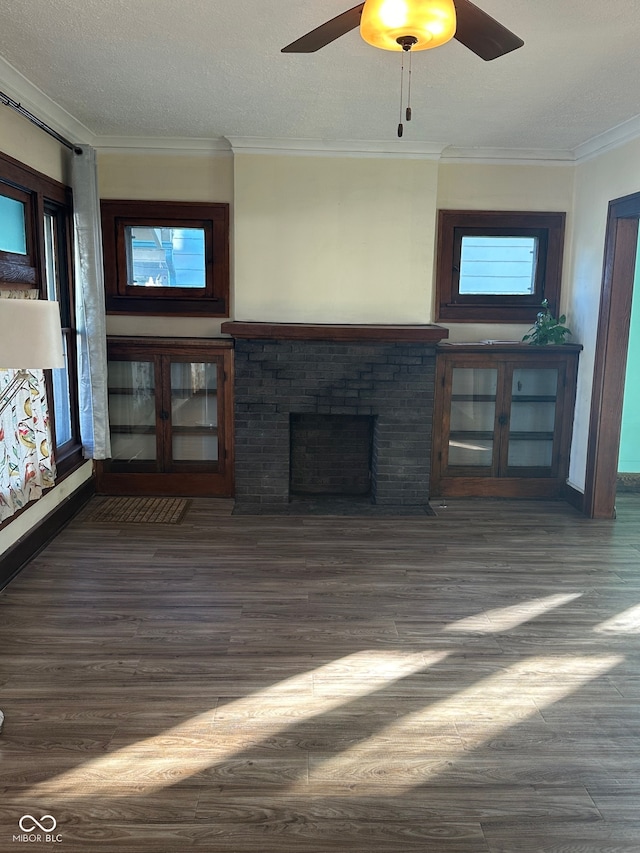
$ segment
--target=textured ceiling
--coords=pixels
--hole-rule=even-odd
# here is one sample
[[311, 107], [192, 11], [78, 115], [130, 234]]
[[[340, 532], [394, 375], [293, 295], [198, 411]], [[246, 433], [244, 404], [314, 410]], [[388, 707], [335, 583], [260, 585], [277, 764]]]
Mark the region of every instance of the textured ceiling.
[[[97, 136], [216, 138], [227, 136], [339, 140], [394, 140], [399, 116], [400, 55], [369, 47], [354, 31], [313, 55], [281, 54], [279, 49], [309, 30], [355, 4], [355, 0], [183, 0], [179, 3], [161, 0], [0, 0], [0, 56]], [[525, 47], [487, 64], [457, 42], [413, 56], [413, 121], [406, 128], [404, 141], [442, 146], [553, 149], [572, 149], [640, 113], [640, 0], [476, 0], [478, 5], [524, 39]]]

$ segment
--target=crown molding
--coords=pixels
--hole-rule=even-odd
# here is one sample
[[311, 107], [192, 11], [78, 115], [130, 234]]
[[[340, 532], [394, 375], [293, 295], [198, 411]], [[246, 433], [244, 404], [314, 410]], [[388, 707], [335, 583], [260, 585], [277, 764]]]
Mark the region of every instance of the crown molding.
[[575, 153], [569, 149], [497, 148], [468, 148], [449, 146], [442, 151], [441, 162], [455, 164], [466, 163], [470, 164], [523, 165], [559, 165], [563, 166], [572, 165], [575, 161]]
[[99, 136], [95, 138], [94, 146], [99, 153], [154, 154], [177, 154], [185, 156], [209, 155], [231, 155], [231, 146], [225, 138], [195, 138]]
[[578, 146], [574, 150], [576, 162], [581, 163], [619, 147], [640, 137], [640, 114], [590, 139]]
[[412, 159], [424, 159], [439, 160], [443, 146], [427, 143], [403, 141], [353, 140], [294, 139], [227, 136], [227, 138], [234, 154], [246, 153], [272, 155], [337, 157], [382, 157]]
[[[589, 140], [573, 149], [485, 148], [443, 147], [435, 144], [403, 141], [298, 139], [247, 137], [193, 138], [105, 136], [93, 136], [92, 146], [101, 153], [144, 154], [175, 154], [185, 156], [225, 156], [244, 153], [268, 155], [332, 157], [365, 157], [439, 160], [445, 164], [524, 165], [567, 166], [583, 162], [640, 137], [640, 115]], [[59, 132], [71, 132], [66, 127]]]
[[97, 135], [47, 95], [0, 55], [0, 89], [72, 142], [91, 145], [100, 152], [117, 153], [168, 154], [221, 156], [242, 153], [297, 156], [403, 158], [438, 160], [443, 163], [513, 165], [564, 165], [579, 164], [640, 138], [640, 114], [590, 139], [571, 149], [466, 148], [403, 140], [339, 140], [268, 138], [231, 136], [218, 138], [177, 138], [106, 136]]
[[5, 93], [59, 133], [75, 143], [93, 145], [95, 141], [95, 135], [83, 124], [53, 100], [4, 59], [0, 55], [0, 84]]

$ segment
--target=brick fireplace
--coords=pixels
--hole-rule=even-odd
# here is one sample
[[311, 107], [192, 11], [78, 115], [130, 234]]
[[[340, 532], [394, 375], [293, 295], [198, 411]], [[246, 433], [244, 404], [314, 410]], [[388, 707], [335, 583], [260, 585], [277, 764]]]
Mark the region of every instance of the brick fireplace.
[[250, 323], [229, 321], [221, 328], [235, 338], [235, 502], [238, 511], [259, 513], [285, 511], [299, 494], [352, 495], [378, 506], [403, 508], [426, 506], [428, 502], [436, 344], [449, 333], [439, 326], [362, 326]]

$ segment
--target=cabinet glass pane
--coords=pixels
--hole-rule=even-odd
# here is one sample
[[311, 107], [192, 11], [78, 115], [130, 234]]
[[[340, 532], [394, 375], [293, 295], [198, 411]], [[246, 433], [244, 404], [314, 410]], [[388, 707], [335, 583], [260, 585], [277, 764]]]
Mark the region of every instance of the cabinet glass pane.
[[481, 401], [462, 401], [452, 400], [451, 409], [451, 431], [488, 432], [494, 432], [495, 402]]
[[132, 462], [156, 460], [156, 415], [154, 366], [153, 362], [123, 361], [110, 361], [108, 365], [109, 414], [113, 460]]
[[551, 397], [554, 401], [557, 393], [558, 373], [557, 368], [516, 368], [513, 373], [512, 393], [514, 400], [521, 396], [540, 398]]
[[497, 386], [497, 369], [493, 368], [470, 368], [454, 367], [452, 373], [452, 394], [454, 397], [462, 395], [483, 395], [495, 398]]
[[218, 456], [217, 363], [171, 362], [172, 457], [174, 461], [216, 461]]
[[526, 369], [515, 369], [513, 375], [508, 460], [509, 467], [528, 467], [551, 468], [553, 456], [553, 435], [555, 426], [558, 371], [554, 368]]
[[508, 467], [524, 467], [551, 468], [552, 462], [553, 440], [535, 440], [515, 439], [511, 438], [509, 444]]
[[492, 463], [493, 453], [493, 437], [495, 417], [495, 401], [497, 385], [497, 368], [454, 368], [452, 374], [452, 394], [448, 465], [455, 466], [489, 467]]
[[451, 438], [449, 442], [449, 457], [448, 462], [450, 466], [472, 466], [491, 467], [493, 456], [493, 441], [485, 439], [467, 440], [460, 438]]
[[513, 400], [510, 423], [511, 433], [526, 431], [546, 432], [553, 433], [555, 420], [555, 402], [517, 402]]

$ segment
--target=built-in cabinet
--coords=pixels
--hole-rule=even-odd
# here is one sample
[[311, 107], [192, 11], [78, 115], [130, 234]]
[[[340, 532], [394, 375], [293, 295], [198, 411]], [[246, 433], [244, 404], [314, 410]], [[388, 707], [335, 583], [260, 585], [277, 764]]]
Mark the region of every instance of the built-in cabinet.
[[581, 347], [576, 345], [538, 347], [520, 344], [442, 344], [438, 347], [434, 413], [432, 468], [430, 493], [435, 496], [557, 497], [562, 495], [567, 477], [575, 398], [578, 357]]
[[97, 481], [98, 491], [109, 494], [197, 495], [225, 496], [233, 493], [232, 342], [226, 340], [131, 338], [108, 338], [108, 381], [109, 423], [112, 457], [99, 465]]

